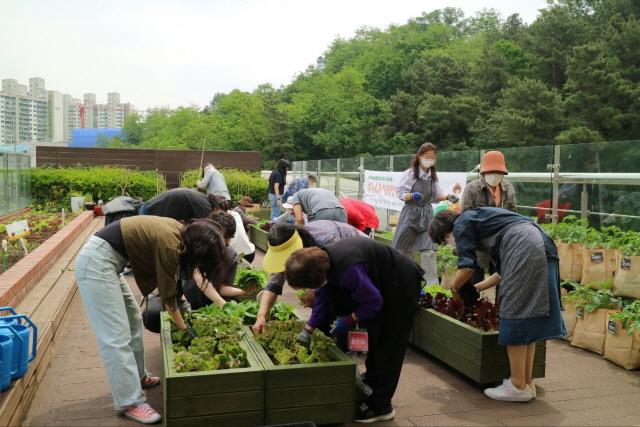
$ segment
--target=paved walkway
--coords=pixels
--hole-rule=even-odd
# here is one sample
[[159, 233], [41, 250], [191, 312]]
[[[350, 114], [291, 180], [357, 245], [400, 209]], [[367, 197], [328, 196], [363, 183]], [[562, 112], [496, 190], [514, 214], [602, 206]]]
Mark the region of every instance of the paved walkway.
[[[604, 360], [601, 356], [575, 348], [562, 340], [548, 343], [546, 378], [537, 380], [538, 400], [524, 404], [493, 401], [485, 397], [480, 390], [439, 362], [418, 351], [410, 349], [407, 354], [400, 384], [393, 401], [397, 415], [394, 421], [384, 425], [419, 426], [477, 426], [486, 425], [531, 426], [562, 425], [640, 425], [640, 372], [628, 372]], [[64, 332], [48, 371], [33, 401], [23, 426], [119, 426], [138, 425], [114, 414], [110, 392], [94, 336], [88, 324], [80, 298], [76, 295], [64, 324]], [[148, 333], [145, 337], [147, 368], [156, 374], [161, 374], [160, 340], [157, 334]], [[149, 402], [162, 413], [162, 387], [148, 390]], [[289, 288], [283, 297], [289, 302], [296, 300], [293, 291]], [[261, 257], [257, 257], [256, 263], [261, 263]]]

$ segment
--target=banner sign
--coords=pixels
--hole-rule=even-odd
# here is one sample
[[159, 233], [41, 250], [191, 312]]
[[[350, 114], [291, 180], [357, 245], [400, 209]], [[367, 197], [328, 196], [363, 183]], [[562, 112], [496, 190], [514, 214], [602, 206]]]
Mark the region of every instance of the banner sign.
[[[400, 211], [404, 205], [404, 201], [400, 200], [398, 196], [398, 188], [404, 172], [370, 171], [364, 170], [364, 188], [363, 201], [379, 209], [387, 209]], [[466, 173], [462, 172], [437, 172], [438, 182], [445, 194], [455, 194], [461, 199], [466, 182]], [[435, 210], [436, 204], [433, 204]]]

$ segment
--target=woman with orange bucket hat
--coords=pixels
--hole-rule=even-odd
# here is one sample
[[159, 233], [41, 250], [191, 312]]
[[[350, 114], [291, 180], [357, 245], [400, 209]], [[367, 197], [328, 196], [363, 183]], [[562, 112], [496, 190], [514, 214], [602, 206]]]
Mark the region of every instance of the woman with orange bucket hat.
[[511, 211], [516, 212], [516, 199], [515, 190], [512, 184], [503, 177], [508, 174], [504, 156], [500, 151], [488, 151], [482, 158], [480, 168], [480, 178], [467, 184], [462, 199], [462, 211], [485, 206], [503, 208]]

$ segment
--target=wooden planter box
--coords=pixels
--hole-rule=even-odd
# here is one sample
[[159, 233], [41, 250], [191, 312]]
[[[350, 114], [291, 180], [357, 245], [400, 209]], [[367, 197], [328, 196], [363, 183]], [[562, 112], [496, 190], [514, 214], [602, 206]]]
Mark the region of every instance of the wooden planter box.
[[355, 407], [355, 362], [336, 347], [331, 349], [336, 361], [324, 363], [289, 365], [274, 365], [270, 358], [258, 342], [250, 338], [253, 347], [265, 370], [265, 425], [282, 424], [309, 421], [319, 424], [349, 423], [353, 418]]
[[[420, 308], [416, 314], [411, 342], [415, 346], [443, 362], [471, 379], [480, 385], [497, 383], [510, 376], [510, 371], [506, 348], [498, 344], [498, 332], [484, 332], [431, 309]], [[533, 378], [541, 378], [545, 376], [546, 345], [543, 341], [536, 345], [536, 353], [534, 359]]]
[[266, 252], [268, 247], [268, 233], [257, 226], [251, 224], [250, 229], [250, 238], [256, 247], [260, 249], [264, 252]]
[[245, 368], [183, 373], [176, 372], [174, 368], [174, 355], [171, 338], [169, 321], [165, 314], [162, 318], [161, 338], [164, 378], [163, 386], [164, 416], [166, 426], [199, 426], [206, 425], [225, 426], [252, 426], [264, 424], [265, 380], [265, 372], [247, 337], [243, 338], [240, 344], [246, 350], [250, 367]]

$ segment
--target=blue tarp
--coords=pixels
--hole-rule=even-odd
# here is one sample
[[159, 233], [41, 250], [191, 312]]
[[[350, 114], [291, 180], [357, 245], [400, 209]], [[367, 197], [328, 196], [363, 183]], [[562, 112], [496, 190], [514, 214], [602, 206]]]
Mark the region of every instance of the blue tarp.
[[96, 147], [99, 143], [107, 141], [114, 137], [118, 137], [122, 138], [122, 128], [74, 128], [72, 131], [72, 140], [68, 147], [79, 148], [89, 148]]

